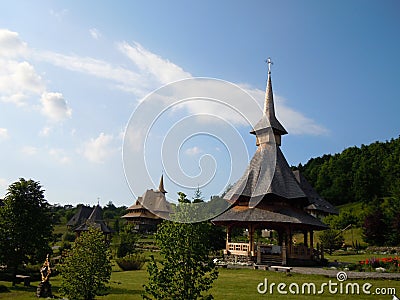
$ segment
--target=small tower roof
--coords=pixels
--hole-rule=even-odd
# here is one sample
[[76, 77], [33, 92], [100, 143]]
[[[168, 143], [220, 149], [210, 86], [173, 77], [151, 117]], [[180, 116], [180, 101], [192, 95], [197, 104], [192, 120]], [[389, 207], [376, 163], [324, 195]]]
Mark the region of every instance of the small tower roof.
[[278, 120], [275, 115], [274, 103], [272, 86], [270, 66], [272, 63], [269, 57], [267, 61], [269, 66], [267, 84], [266, 89], [264, 106], [263, 115], [261, 119], [254, 127], [253, 131], [249, 132], [252, 134], [256, 134], [267, 129], [268, 128], [272, 128], [275, 134], [284, 135], [288, 133], [281, 123]]
[[164, 194], [168, 193], [167, 192], [164, 188], [163, 177], [163, 173], [162, 176], [161, 175], [159, 186], [158, 191]]

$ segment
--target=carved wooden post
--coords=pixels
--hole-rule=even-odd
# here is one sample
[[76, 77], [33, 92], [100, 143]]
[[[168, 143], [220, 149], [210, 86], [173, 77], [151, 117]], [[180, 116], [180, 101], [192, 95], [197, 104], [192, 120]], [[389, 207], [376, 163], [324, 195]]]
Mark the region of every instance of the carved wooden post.
[[304, 246], [307, 247], [308, 247], [308, 232], [307, 231], [303, 231], [304, 239]]
[[283, 266], [287, 265], [287, 251], [285, 238], [283, 238], [282, 241], [282, 264]]
[[226, 252], [229, 253], [229, 243], [230, 237], [231, 227], [229, 224], [226, 228]]

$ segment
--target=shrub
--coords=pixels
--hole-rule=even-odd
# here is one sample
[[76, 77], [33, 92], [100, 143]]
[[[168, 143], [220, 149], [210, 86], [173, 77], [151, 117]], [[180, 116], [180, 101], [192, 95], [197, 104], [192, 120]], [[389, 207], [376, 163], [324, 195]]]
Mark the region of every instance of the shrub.
[[98, 295], [104, 291], [111, 275], [111, 269], [110, 254], [108, 244], [105, 240], [103, 233], [100, 230], [93, 228], [86, 232], [82, 232], [80, 236], [77, 238], [72, 247], [67, 253], [60, 268], [61, 274], [61, 286], [60, 290], [63, 295], [70, 299], [77, 299], [92, 300]]
[[0, 285], [0, 293], [9, 292], [8, 288], [6, 286], [2, 285]]
[[116, 259], [116, 262], [120, 268], [124, 271], [136, 270], [140, 270], [143, 266], [146, 260], [145, 256], [142, 254], [137, 253], [135, 254], [130, 254], [122, 258], [120, 258]]
[[65, 232], [62, 236], [62, 241], [65, 242], [74, 242], [76, 237], [76, 234], [72, 232], [67, 232], [69, 231]]

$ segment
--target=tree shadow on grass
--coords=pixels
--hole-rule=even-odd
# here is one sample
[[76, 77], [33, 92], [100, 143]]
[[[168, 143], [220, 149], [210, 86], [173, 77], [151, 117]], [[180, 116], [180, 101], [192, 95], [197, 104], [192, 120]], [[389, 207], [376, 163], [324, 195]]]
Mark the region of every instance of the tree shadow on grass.
[[117, 294], [122, 295], [120, 294], [133, 295], [140, 295], [144, 293], [144, 291], [142, 290], [133, 289], [115, 288], [111, 288], [108, 292], [108, 294]]

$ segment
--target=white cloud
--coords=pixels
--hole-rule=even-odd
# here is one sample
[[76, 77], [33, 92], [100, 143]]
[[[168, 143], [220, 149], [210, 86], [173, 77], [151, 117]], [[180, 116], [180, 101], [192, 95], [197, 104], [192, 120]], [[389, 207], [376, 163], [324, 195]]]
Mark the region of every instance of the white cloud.
[[90, 30], [89, 28], [89, 32], [92, 38], [96, 40], [100, 39], [101, 38], [101, 34], [99, 30], [95, 28], [91, 28]]
[[68, 106], [66, 101], [61, 93], [46, 92], [42, 94], [41, 100], [42, 108], [42, 113], [46, 116], [52, 121], [59, 122], [71, 117], [73, 111]]
[[185, 71], [177, 65], [149, 51], [143, 47], [138, 43], [135, 42], [133, 46], [126, 42], [118, 43], [118, 47], [121, 52], [127, 56], [138, 66], [141, 71], [149, 74], [158, 81], [162, 84], [167, 84], [174, 81], [186, 78], [192, 77], [191, 74]]
[[186, 154], [190, 156], [194, 156], [199, 154], [203, 152], [203, 150], [196, 146], [194, 146], [194, 147], [186, 149], [185, 151], [185, 155]]
[[118, 66], [114, 66], [108, 62], [88, 57], [82, 57], [74, 55], [66, 55], [49, 51], [35, 52], [35, 58], [48, 62], [56, 66], [69, 70], [88, 74], [100, 78], [111, 80], [117, 83], [117, 87], [123, 90], [134, 93], [134, 94], [143, 96], [151, 89], [147, 82], [142, 78], [140, 74], [134, 72]]
[[70, 162], [70, 158], [66, 155], [65, 151], [61, 149], [57, 149], [53, 148], [48, 151], [48, 152], [50, 156], [51, 156], [60, 163], [63, 164], [69, 163]]
[[45, 90], [45, 86], [41, 77], [36, 72], [33, 66], [26, 61], [20, 62], [13, 60], [5, 60], [0, 58], [0, 100], [7, 102], [12, 102], [18, 105], [26, 104], [25, 99], [32, 95], [39, 95]]
[[0, 141], [3, 140], [7, 139], [9, 138], [8, 129], [6, 128], [0, 128]]
[[37, 154], [38, 150], [36, 147], [32, 146], [25, 146], [21, 148], [21, 153], [25, 155], [32, 156], [36, 154]]
[[49, 136], [52, 130], [52, 128], [50, 127], [45, 127], [41, 129], [39, 133], [39, 136], [45, 137]]
[[93, 138], [89, 141], [84, 144], [83, 155], [91, 162], [98, 163], [102, 163], [111, 155], [116, 152], [116, 148], [112, 147], [112, 142], [114, 141], [114, 137], [112, 135], [108, 135], [101, 132], [97, 138]]
[[66, 9], [58, 10], [50, 9], [49, 14], [50, 12], [50, 15], [54, 17], [60, 21], [61, 21], [64, 16], [68, 13], [68, 10]]
[[[117, 44], [118, 49], [132, 61], [137, 67], [137, 71], [127, 69], [102, 60], [74, 55], [66, 55], [49, 51], [30, 51], [24, 42], [20, 40], [18, 33], [7, 30], [0, 30], [0, 47], [4, 57], [23, 55], [30, 53], [35, 58], [65, 69], [82, 73], [113, 81], [118, 88], [142, 97], [152, 90], [163, 84], [186, 78], [192, 78], [191, 74], [185, 71], [179, 66], [148, 50], [136, 42], [132, 44], [121, 42]], [[203, 96], [205, 91], [219, 102], [214, 102], [207, 101], [190, 101], [178, 107], [187, 109], [191, 114], [206, 114], [217, 116], [234, 124], [244, 125], [255, 124], [261, 116], [261, 108], [263, 107], [264, 91], [252, 88], [243, 84], [238, 86], [243, 88], [253, 96], [258, 104], [242, 101], [243, 97], [238, 94], [229, 94], [225, 84], [217, 84], [211, 80], [205, 80], [201, 85], [180, 87], [181, 90], [174, 90], [172, 96], [176, 99], [183, 99], [179, 96], [189, 94], [193, 96]], [[41, 77], [37, 75], [31, 63], [0, 59], [0, 96], [3, 101], [11, 101], [18, 104], [24, 104], [24, 99], [33, 94], [42, 94], [42, 112], [53, 121], [61, 121], [71, 116], [71, 112], [61, 94], [45, 92], [46, 88]], [[281, 121], [290, 133], [315, 135], [326, 134], [328, 130], [303, 114], [287, 106], [285, 100], [275, 95], [276, 112]], [[101, 34], [95, 27], [89, 30], [93, 38], [99, 38]]]
[[[288, 101], [284, 98], [278, 95], [274, 94], [275, 113], [278, 119], [289, 133], [289, 134], [300, 135], [325, 135], [329, 133], [329, 130], [322, 125], [318, 124], [313, 120], [307, 117], [302, 113], [294, 110], [287, 105]], [[265, 91], [260, 90], [256, 89], [247, 88], [247, 90], [262, 106], [263, 108], [265, 96]]]
[[29, 53], [28, 52], [27, 44], [24, 42], [19, 38], [19, 34], [16, 32], [11, 31], [7, 29], [0, 29], [0, 57], [4, 57], [13, 58], [23, 56]]

